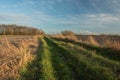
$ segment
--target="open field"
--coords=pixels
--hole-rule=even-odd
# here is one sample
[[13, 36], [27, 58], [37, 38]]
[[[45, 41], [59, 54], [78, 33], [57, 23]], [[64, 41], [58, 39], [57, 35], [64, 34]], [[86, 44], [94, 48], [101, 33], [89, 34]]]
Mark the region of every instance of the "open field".
[[[111, 50], [108, 48], [102, 48], [98, 46], [91, 45], [84, 43], [63, 39], [53, 38], [46, 36], [48, 37], [23, 36], [19, 37], [11, 36], [6, 36], [5, 40], [7, 41], [3, 42], [7, 44], [0, 43], [3, 48], [0, 48], [1, 50], [5, 49], [0, 55], [1, 56], [0, 61], [1, 66], [0, 67], [1, 74], [0, 75], [0, 80], [17, 80], [15, 79], [22, 80], [119, 80], [120, 78], [120, 53], [116, 50]], [[4, 37], [0, 39], [3, 41]], [[13, 37], [15, 39], [12, 41]], [[12, 52], [9, 51], [14, 51]]]
[[[103, 48], [107, 48], [118, 51], [119, 53], [120, 51], [120, 36], [116, 35], [76, 35], [77, 39], [81, 42], [86, 44], [99, 46], [99, 47]], [[113, 51], [112, 53], [114, 53]]]
[[[91, 35], [98, 41], [100, 41], [104, 39], [109, 39], [113, 41], [113, 40], [118, 41], [120, 42], [120, 36], [118, 35]], [[84, 41], [87, 40], [87, 37], [88, 39], [90, 35], [76, 35], [76, 36], [80, 41], [80, 39]]]

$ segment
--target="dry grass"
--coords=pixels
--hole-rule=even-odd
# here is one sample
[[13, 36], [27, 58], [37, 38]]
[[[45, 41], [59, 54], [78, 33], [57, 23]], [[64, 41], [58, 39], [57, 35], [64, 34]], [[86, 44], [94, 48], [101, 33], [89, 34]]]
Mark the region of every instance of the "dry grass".
[[93, 36], [89, 36], [87, 40], [87, 43], [90, 44], [94, 45], [99, 46], [99, 44]]
[[111, 48], [116, 50], [120, 50], [120, 38], [118, 35], [117, 37], [113, 36], [106, 36], [108, 35], [104, 36], [94, 36], [88, 35], [90, 36], [83, 36], [85, 35], [81, 36], [80, 34], [80, 38], [78, 35], [77, 38], [78, 38], [80, 42], [84, 42], [85, 43], [94, 45], [102, 47], [106, 47]]
[[19, 77], [18, 70], [20, 67], [24, 67], [25, 64], [27, 64], [27, 62], [32, 60], [34, 57], [34, 52], [36, 51], [38, 44], [37, 40], [37, 36], [0, 36], [0, 80], [15, 80]]
[[104, 40], [104, 45], [102, 46], [107, 47], [114, 49], [119, 50], [120, 50], [120, 42], [114, 40], [112, 41], [108, 39], [109, 40]]
[[78, 40], [75, 35], [66, 35], [59, 34], [55, 35], [51, 35], [52, 37], [62, 39], [66, 39], [74, 41], [78, 41]]
[[117, 36], [106, 36], [108, 35], [104, 36], [99, 36], [85, 35], [76, 35], [78, 36], [72, 35], [66, 35], [59, 34], [55, 35], [51, 35], [52, 37], [60, 39], [65, 39], [75, 41], [84, 43], [97, 46], [102, 47], [106, 47], [111, 48], [116, 50], [120, 50], [120, 37], [119, 36], [115, 37]]
[[[120, 42], [116, 40], [112, 40], [108, 38], [101, 39], [102, 44], [95, 39], [94, 37], [90, 36], [88, 38], [88, 42], [86, 42], [97, 46], [104, 47], [106, 47], [117, 50], [120, 50]], [[100, 41], [100, 40], [99, 39], [99, 41]]]

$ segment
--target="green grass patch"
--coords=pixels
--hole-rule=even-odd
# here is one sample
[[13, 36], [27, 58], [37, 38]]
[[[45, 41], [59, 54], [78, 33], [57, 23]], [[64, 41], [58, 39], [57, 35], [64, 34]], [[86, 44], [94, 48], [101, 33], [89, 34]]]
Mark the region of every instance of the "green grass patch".
[[53, 38], [58, 41], [62, 41], [66, 43], [73, 43], [75, 45], [81, 46], [86, 49], [89, 50], [93, 50], [97, 52], [97, 54], [102, 55], [102, 56], [113, 60], [120, 61], [120, 51], [109, 48], [101, 47], [97, 46], [84, 43], [72, 41], [73, 40], [63, 39]]
[[[100, 80], [113, 80], [117, 79], [116, 74], [116, 70], [119, 69], [120, 66], [118, 62], [115, 62], [106, 58], [103, 57], [95, 54], [88, 51], [82, 50], [77, 49], [77, 50], [73, 47], [70, 48], [70, 46], [67, 46], [58, 44], [59, 42], [55, 43], [52, 43], [59, 47], [59, 50], [61, 47], [61, 50], [65, 53], [62, 53], [66, 59], [66, 60], [68, 64], [68, 65], [72, 67], [74, 72], [77, 73], [79, 79], [82, 78], [84, 80], [97, 80], [95, 79]], [[67, 45], [66, 42], [65, 44]]]
[[50, 48], [51, 53], [52, 53], [51, 57], [52, 57], [53, 66], [55, 70], [55, 75], [57, 76], [58, 80], [75, 80], [74, 77], [75, 74], [74, 73], [69, 67], [67, 64], [68, 63], [65, 63], [63, 55], [61, 53], [62, 51], [58, 48], [46, 38], [45, 39]]

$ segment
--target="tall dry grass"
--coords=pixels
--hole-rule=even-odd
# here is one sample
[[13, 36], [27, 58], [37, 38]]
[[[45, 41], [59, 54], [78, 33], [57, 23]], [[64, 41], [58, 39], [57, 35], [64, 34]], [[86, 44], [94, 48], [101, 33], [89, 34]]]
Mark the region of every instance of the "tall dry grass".
[[65, 39], [74, 41], [78, 41], [78, 40], [75, 35], [68, 35], [59, 34], [55, 35], [51, 35], [52, 37], [60, 39]]
[[12, 37], [12, 39], [7, 38], [11, 36], [6, 36], [2, 37], [4, 36], [0, 37], [0, 80], [15, 80], [19, 77], [19, 73], [18, 72], [19, 68], [24, 67], [24, 65], [26, 65], [28, 61], [31, 61], [34, 57], [34, 52], [36, 51], [38, 44], [36, 35], [34, 38], [34, 36], [30, 36], [26, 38], [26, 36], [23, 36], [23, 38], [19, 38], [15, 39], [15, 37]]
[[87, 37], [85, 41], [82, 41], [82, 39], [79, 41], [87, 44], [95, 45], [101, 47], [105, 47], [117, 50], [120, 50], [120, 41], [118, 40], [113, 39], [115, 38], [111, 39], [108, 37], [103, 37], [95, 38], [95, 37], [90, 35], [90, 36]]
[[74, 36], [76, 35], [68, 35], [70, 34], [65, 35], [61, 34], [56, 34], [58, 35], [53, 35], [52, 37], [60, 39], [65, 39], [79, 42], [84, 43], [91, 45], [93, 45], [101, 47], [105, 47], [117, 50], [120, 50], [120, 40], [113, 39], [115, 38], [111, 36], [102, 36], [104, 37], [98, 36], [96, 37], [92, 35], [87, 35], [89, 36], [82, 35], [84, 36], [81, 35], [79, 35], [85, 39], [79, 39], [81, 38]]
[[99, 46], [99, 44], [96, 39], [92, 36], [89, 36], [87, 40], [87, 43], [90, 44], [94, 45]]
[[118, 41], [113, 40], [113, 41], [108, 39], [106, 40], [104, 40], [104, 45], [102, 46], [107, 47], [114, 49], [119, 50], [120, 50], [120, 42]]

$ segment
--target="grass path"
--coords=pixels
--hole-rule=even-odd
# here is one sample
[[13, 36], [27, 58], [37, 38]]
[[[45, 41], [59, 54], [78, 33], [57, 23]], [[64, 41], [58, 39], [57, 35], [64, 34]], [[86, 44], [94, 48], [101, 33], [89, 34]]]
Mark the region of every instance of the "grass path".
[[119, 69], [120, 65], [118, 62], [113, 61], [109, 59], [96, 54], [95, 52], [95, 54], [92, 52], [86, 49], [82, 48], [79, 46], [71, 43], [67, 43], [63, 41], [59, 41], [49, 38], [45, 37], [40, 40], [42, 43], [39, 47], [36, 56], [36, 58], [23, 69], [21, 71], [21, 76], [20, 80], [117, 80], [118, 78], [116, 74], [116, 71]]
[[55, 75], [57, 76], [57, 80], [74, 80], [74, 76], [73, 78], [74, 75], [72, 71], [69, 67], [65, 62], [63, 58], [64, 58], [62, 54], [61, 55], [62, 51], [59, 51], [61, 50], [57, 47], [46, 38], [45, 39], [45, 40], [49, 46], [50, 49], [49, 49], [52, 55], [51, 56], [53, 64], [53, 68], [54, 68], [56, 72], [55, 71], [56, 74]]
[[69, 68], [65, 62], [64, 62], [62, 58], [63, 58], [62, 55], [58, 55], [61, 54], [57, 51], [60, 50], [54, 47], [56, 46], [52, 46], [52, 44], [43, 39], [42, 40], [42, 45], [40, 45], [40, 47], [38, 49], [36, 57], [30, 64], [29, 62], [25, 69], [22, 69], [21, 71], [21, 75], [20, 80], [74, 80], [73, 73]]
[[54, 74], [55, 74], [54, 67], [53, 69], [52, 64], [51, 55], [52, 55], [49, 50], [49, 47], [45, 41], [44, 39], [43, 42], [43, 49], [42, 62], [41, 60], [42, 64], [41, 62], [42, 67], [41, 71], [42, 69], [42, 79], [45, 80], [56, 80], [56, 78]]
[[47, 44], [44, 39], [42, 39], [40, 40], [41, 44], [39, 47], [37, 53], [36, 51], [37, 54], [35, 59], [30, 63], [28, 63], [28, 65], [24, 68], [26, 69], [22, 69], [21, 73], [21, 77], [20, 80], [56, 80], [56, 76], [55, 78], [54, 73], [55, 75], [54, 70], [52, 66], [51, 57], [51, 53], [50, 53], [48, 48], [49, 48]]

